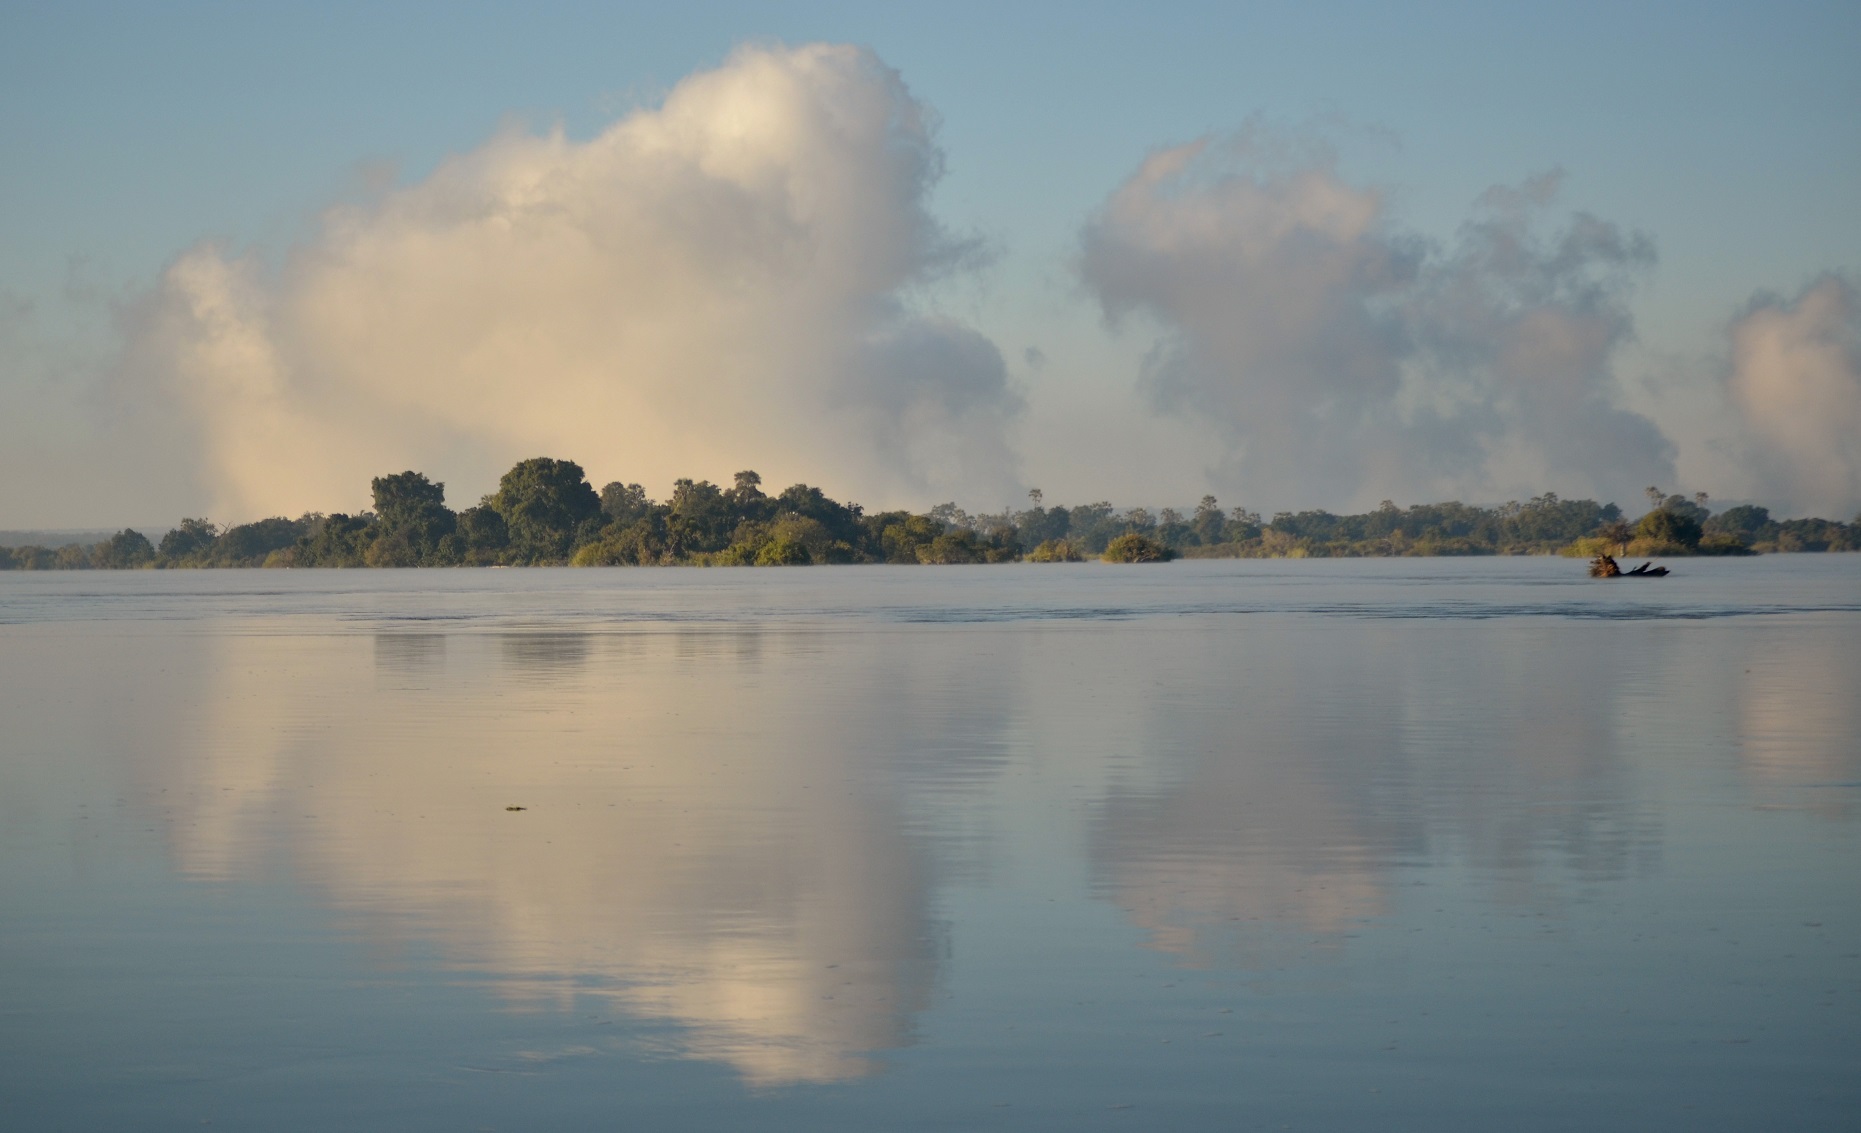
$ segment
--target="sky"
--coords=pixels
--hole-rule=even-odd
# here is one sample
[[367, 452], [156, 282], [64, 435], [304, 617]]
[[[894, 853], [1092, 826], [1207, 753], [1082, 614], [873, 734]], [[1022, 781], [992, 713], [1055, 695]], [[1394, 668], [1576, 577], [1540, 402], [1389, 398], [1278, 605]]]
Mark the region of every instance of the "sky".
[[0, 2], [0, 528], [150, 526], [197, 514], [224, 522], [367, 507], [370, 477], [412, 467], [446, 483], [453, 506], [470, 505], [517, 459], [549, 454], [666, 497], [676, 476], [725, 482], [741, 468], [875, 506], [1003, 508], [1042, 488], [1048, 501], [1190, 507], [1205, 494], [1262, 512], [1560, 494], [1637, 505], [1645, 486], [1846, 519], [1861, 507], [1861, 9], [1851, 4], [1372, 5], [1240, 4], [124, 5]]

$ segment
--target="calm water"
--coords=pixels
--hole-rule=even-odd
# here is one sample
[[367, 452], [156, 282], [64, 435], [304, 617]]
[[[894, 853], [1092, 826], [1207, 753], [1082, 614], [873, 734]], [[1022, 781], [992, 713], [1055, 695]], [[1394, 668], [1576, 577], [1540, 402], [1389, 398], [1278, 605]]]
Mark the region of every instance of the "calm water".
[[1667, 580], [1592, 582], [1574, 560], [1390, 561], [904, 569], [0, 574], [0, 1110], [9, 1129], [1004, 1129], [1853, 1129], [1861, 1119], [1861, 555], [1682, 562]]

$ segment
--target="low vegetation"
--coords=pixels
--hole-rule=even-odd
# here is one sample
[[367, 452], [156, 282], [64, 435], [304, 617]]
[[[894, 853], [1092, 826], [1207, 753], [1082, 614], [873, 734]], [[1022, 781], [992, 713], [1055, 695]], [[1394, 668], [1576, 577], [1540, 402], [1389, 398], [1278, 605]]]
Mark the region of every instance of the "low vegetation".
[[1107, 563], [1143, 563], [1166, 562], [1178, 557], [1178, 553], [1172, 548], [1144, 535], [1133, 532], [1121, 535], [1111, 540], [1100, 557]]

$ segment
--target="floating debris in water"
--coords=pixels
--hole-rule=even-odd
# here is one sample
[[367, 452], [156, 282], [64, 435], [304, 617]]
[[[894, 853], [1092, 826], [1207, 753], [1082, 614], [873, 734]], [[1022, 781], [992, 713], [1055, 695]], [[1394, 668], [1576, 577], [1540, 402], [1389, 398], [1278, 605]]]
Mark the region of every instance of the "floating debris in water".
[[528, 810], [526, 806], [511, 805], [504, 808], [507, 811], [523, 811]]

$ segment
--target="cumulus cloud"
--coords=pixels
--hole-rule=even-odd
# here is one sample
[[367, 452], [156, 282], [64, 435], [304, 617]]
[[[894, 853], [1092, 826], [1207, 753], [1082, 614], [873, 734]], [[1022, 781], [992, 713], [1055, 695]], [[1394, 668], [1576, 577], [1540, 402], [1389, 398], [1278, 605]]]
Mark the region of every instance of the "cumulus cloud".
[[1144, 364], [1139, 384], [1155, 409], [1211, 427], [1224, 440], [1225, 459], [1209, 475], [1220, 487], [1256, 500], [1348, 507], [1386, 497], [1487, 499], [1550, 487], [1568, 493], [1623, 494], [1672, 476], [1672, 447], [1652, 422], [1619, 406], [1612, 359], [1632, 334], [1626, 292], [1654, 256], [1648, 239], [1579, 213], [1548, 237], [1540, 231], [1561, 179], [1555, 173], [1486, 193], [1453, 241], [1442, 246], [1395, 227], [1380, 193], [1345, 181], [1327, 156], [1245, 137], [1227, 144], [1203, 141], [1154, 153], [1108, 199], [1082, 232], [1081, 277], [1111, 323], [1146, 315], [1164, 332]]
[[1743, 464], [1751, 480], [1752, 496], [1771, 502], [1787, 513], [1846, 518], [1861, 508], [1861, 300], [1852, 284], [1841, 276], [1826, 275], [1807, 286], [1794, 299], [1758, 296], [1731, 326], [1731, 362], [1727, 376], [1727, 393], [1743, 428]]
[[369, 477], [411, 465], [454, 482], [487, 486], [514, 460], [543, 453], [580, 460], [596, 476], [665, 484], [678, 475], [723, 477], [743, 467], [892, 499], [1001, 491], [1016, 479], [1004, 428], [1021, 407], [995, 344], [966, 326], [913, 309], [913, 288], [966, 265], [974, 250], [938, 224], [926, 201], [943, 168], [928, 113], [872, 52], [850, 47], [743, 48], [718, 69], [685, 78], [658, 107], [636, 111], [589, 140], [508, 130], [414, 184], [332, 211], [278, 269], [210, 243], [181, 255], [132, 322], [125, 379], [163, 387], [188, 408], [200, 431], [204, 473], [226, 518], [362, 503]]

